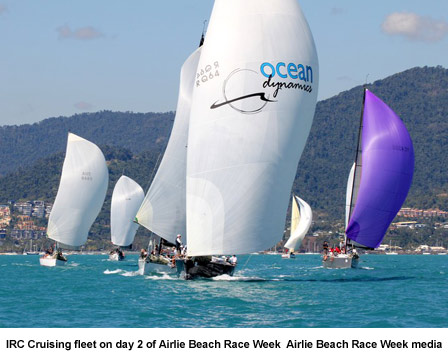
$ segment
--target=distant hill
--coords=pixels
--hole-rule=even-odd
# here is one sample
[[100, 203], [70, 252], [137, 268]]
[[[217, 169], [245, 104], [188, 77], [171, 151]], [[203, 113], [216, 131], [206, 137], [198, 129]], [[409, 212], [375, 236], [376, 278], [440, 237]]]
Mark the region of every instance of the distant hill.
[[[384, 101], [399, 115], [406, 125], [412, 137], [415, 151], [415, 172], [412, 186], [406, 204], [424, 209], [433, 208], [448, 209], [448, 70], [441, 67], [424, 67], [411, 69], [368, 85], [368, 88]], [[310, 135], [299, 165], [294, 185], [294, 191], [310, 203], [314, 210], [333, 219], [344, 219], [345, 193], [348, 174], [354, 159], [362, 104], [363, 88], [359, 86], [329, 99], [318, 103], [314, 120]]]
[[[125, 168], [125, 174], [135, 178], [146, 190], [155, 160], [165, 146], [172, 124], [174, 113], [154, 114], [119, 113], [104, 111], [98, 113], [48, 119], [32, 125], [0, 127], [0, 172], [9, 173], [0, 179], [0, 200], [5, 201], [11, 199], [53, 199], [56, 193], [68, 129], [100, 145], [109, 145], [109, 150], [115, 154], [110, 156], [111, 186]], [[411, 69], [368, 85], [369, 89], [382, 99], [402, 118], [410, 132], [414, 143], [416, 158], [414, 181], [406, 205], [422, 208], [438, 208], [448, 211], [448, 70], [441, 67], [424, 67]], [[327, 100], [319, 102], [310, 135], [300, 163], [294, 184], [293, 191], [310, 203], [316, 215], [331, 219], [342, 220], [344, 216], [345, 190], [348, 173], [354, 159], [362, 101], [362, 87], [356, 87]]]
[[174, 119], [174, 112], [160, 113], [140, 113], [102, 111], [95, 113], [85, 113], [67, 117], [50, 118], [31, 125], [9, 126], [0, 126], [0, 176], [17, 169], [21, 166], [27, 166], [32, 164], [36, 161], [58, 152], [65, 151], [68, 131], [70, 131], [99, 145], [108, 145], [126, 148], [137, 154], [147, 150], [164, 150]]
[[[106, 159], [109, 171], [109, 184], [106, 198], [100, 213], [91, 229], [89, 236], [89, 242], [95, 241], [95, 248], [105, 248], [110, 247], [110, 212], [111, 198], [114, 187], [121, 175], [129, 176], [142, 186], [145, 191], [149, 188], [149, 183], [160, 155], [157, 150], [148, 150], [136, 156], [126, 149], [106, 145], [101, 147]], [[37, 200], [53, 203], [57, 192], [65, 153], [61, 152], [37, 161], [34, 165], [22, 168], [1, 178], [0, 179], [0, 204], [6, 204], [10, 199], [17, 202], [26, 200], [30, 201]], [[146, 247], [148, 240], [149, 232], [140, 226], [135, 245]]]

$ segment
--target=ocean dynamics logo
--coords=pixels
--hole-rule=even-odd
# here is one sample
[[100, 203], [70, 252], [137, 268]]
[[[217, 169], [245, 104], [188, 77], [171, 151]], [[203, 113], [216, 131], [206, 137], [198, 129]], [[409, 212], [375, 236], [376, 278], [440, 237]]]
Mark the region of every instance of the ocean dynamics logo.
[[304, 65], [300, 64], [279, 62], [275, 65], [268, 62], [263, 62], [260, 67], [260, 72], [249, 69], [237, 69], [231, 72], [228, 77], [224, 80], [222, 88], [223, 95], [223, 99], [218, 100], [211, 105], [210, 109], [216, 109], [226, 105], [243, 114], [255, 114], [261, 112], [268, 103], [279, 101], [278, 96], [280, 91], [287, 90], [298, 90], [310, 93], [313, 91], [313, 70], [311, 66]]

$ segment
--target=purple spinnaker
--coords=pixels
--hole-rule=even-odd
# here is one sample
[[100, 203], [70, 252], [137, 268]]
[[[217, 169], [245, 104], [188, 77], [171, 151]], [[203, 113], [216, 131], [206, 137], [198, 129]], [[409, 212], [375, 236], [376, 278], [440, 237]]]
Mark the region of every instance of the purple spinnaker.
[[405, 200], [411, 185], [414, 168], [414, 152], [411, 138], [403, 122], [385, 103], [366, 89], [363, 114], [361, 176], [357, 199], [346, 230], [346, 234], [348, 238], [366, 247], [375, 248], [379, 246], [389, 226], [400, 209]]

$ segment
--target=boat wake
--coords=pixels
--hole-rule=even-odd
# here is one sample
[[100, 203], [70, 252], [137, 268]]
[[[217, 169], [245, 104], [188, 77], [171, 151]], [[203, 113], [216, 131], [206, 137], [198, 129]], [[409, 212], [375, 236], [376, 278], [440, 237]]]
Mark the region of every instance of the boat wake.
[[222, 275], [212, 278], [215, 281], [232, 281], [251, 282], [256, 282], [267, 281], [266, 279], [258, 277], [250, 276], [230, 276], [226, 274], [225, 274], [223, 275]]
[[122, 272], [124, 271], [120, 269], [112, 270], [107, 269], [102, 273], [107, 274], [117, 274]]
[[160, 275], [151, 275], [145, 276], [145, 279], [152, 280], [178, 280], [178, 278], [177, 277], [173, 277], [169, 275], [166, 273], [160, 273]]
[[138, 271], [127, 271], [121, 270], [123, 273], [119, 275], [126, 277], [132, 277], [141, 275], [142, 274]]

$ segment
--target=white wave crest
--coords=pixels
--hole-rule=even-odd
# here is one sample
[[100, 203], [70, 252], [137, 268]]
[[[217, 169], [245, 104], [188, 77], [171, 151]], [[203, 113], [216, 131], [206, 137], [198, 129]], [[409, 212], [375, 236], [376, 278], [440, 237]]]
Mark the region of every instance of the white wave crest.
[[176, 277], [172, 277], [169, 275], [165, 273], [162, 274], [162, 276], [152, 275], [145, 276], [145, 279], [152, 280], [177, 280], [178, 278]]
[[138, 271], [126, 271], [119, 275], [127, 277], [132, 277], [141, 275], [142, 274]]
[[107, 269], [102, 273], [107, 274], [115, 274], [123, 272], [124, 271], [120, 269], [112, 270]]
[[232, 276], [225, 274], [223, 275], [222, 275], [212, 278], [215, 281], [265, 281], [266, 279], [258, 277], [252, 276]]

